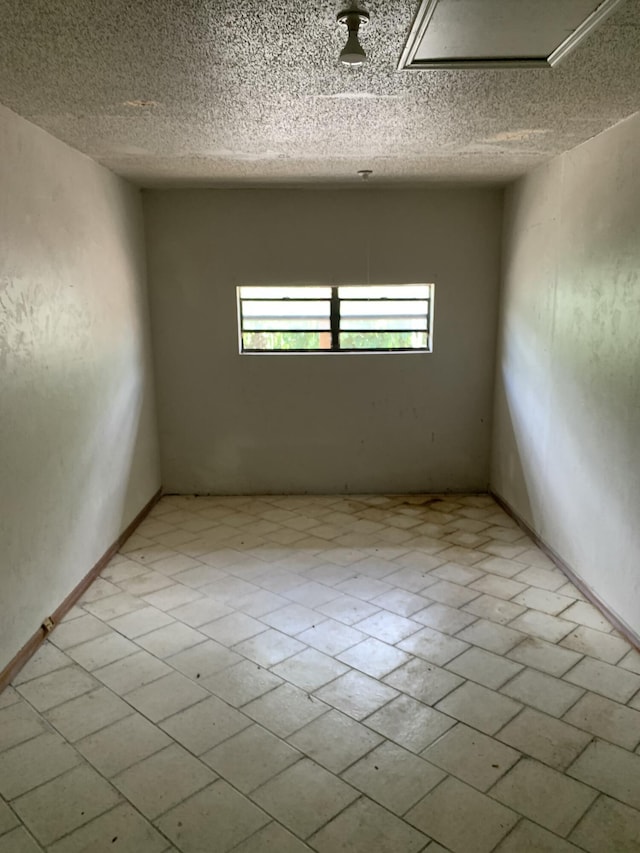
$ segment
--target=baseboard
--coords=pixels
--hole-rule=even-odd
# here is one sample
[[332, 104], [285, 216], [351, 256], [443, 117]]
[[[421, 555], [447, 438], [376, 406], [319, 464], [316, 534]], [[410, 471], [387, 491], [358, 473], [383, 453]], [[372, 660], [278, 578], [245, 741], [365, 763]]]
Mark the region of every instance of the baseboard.
[[160, 488], [91, 569], [49, 617], [45, 626], [44, 622], [14, 657], [0, 672], [0, 693], [10, 683], [35, 652], [46, 637], [81, 597], [90, 585], [99, 575], [114, 555], [142, 522], [163, 494]]
[[538, 535], [519, 515], [507, 501], [492, 489], [488, 491], [499, 505], [503, 509], [549, 558], [580, 591], [590, 603], [594, 605], [602, 614], [634, 647], [640, 651], [640, 637], [620, 616], [616, 614], [584, 580], [577, 575], [574, 571], [555, 550], [544, 541]]

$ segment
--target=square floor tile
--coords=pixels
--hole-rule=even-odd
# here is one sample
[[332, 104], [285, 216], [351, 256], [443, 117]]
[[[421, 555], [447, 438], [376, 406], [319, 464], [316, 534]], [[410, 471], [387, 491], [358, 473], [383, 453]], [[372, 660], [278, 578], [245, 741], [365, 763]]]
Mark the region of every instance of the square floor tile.
[[233, 849], [233, 853], [307, 853], [312, 849], [277, 823], [272, 822], [260, 830]]
[[522, 563], [511, 559], [492, 556], [483, 560], [477, 564], [477, 568], [505, 578], [510, 578], [519, 573], [524, 569]]
[[280, 737], [287, 737], [320, 715], [330, 710], [328, 705], [304, 691], [287, 683], [279, 687], [254, 700], [243, 707], [243, 712], [256, 721]]
[[259, 589], [258, 591], [238, 598], [233, 598], [228, 601], [229, 605], [242, 612], [254, 617], [259, 618], [266, 616], [279, 609], [285, 607], [290, 603], [288, 599], [267, 590]]
[[68, 649], [67, 654], [75, 661], [86, 670], [91, 671], [102, 667], [135, 653], [139, 650], [137, 646], [129, 640], [114, 631]]
[[457, 637], [467, 642], [498, 654], [505, 654], [525, 638], [524, 634], [509, 627], [497, 624], [484, 619], [479, 619], [458, 633]]
[[609, 664], [589, 658], [585, 658], [563, 676], [565, 680], [624, 704], [640, 689], [640, 676]]
[[271, 668], [272, 672], [295, 685], [310, 692], [333, 680], [348, 671], [349, 667], [337, 661], [333, 658], [314, 649], [307, 649]]
[[621, 748], [602, 741], [593, 741], [567, 771], [569, 775], [619, 800], [636, 809], [640, 809], [640, 757]]
[[520, 753], [481, 733], [462, 724], [458, 724], [422, 753], [423, 758], [463, 781], [483, 791], [487, 790], [519, 760]]
[[489, 853], [517, 822], [519, 818], [514, 812], [484, 794], [450, 776], [419, 802], [405, 817], [408, 822], [455, 853]]
[[437, 705], [437, 710], [447, 714], [487, 734], [494, 734], [521, 710], [522, 706], [517, 702], [484, 687], [471, 682], [467, 682], [451, 693]]
[[416, 699], [428, 704], [434, 704], [463, 683], [463, 679], [435, 665], [419, 659], [413, 659], [384, 678], [384, 682]]
[[173, 585], [173, 579], [153, 570], [151, 570], [144, 574], [131, 578], [120, 581], [119, 586], [129, 594], [141, 597], [169, 586]]
[[355, 628], [386, 643], [395, 644], [420, 630], [420, 625], [408, 618], [383, 610], [376, 614], [368, 617], [355, 624]]
[[571, 834], [569, 839], [590, 853], [637, 853], [640, 834], [640, 813], [634, 809], [607, 797], [600, 797], [583, 818]]
[[564, 837], [571, 830], [597, 797], [597, 792], [534, 760], [525, 758], [494, 786], [491, 792], [493, 797], [551, 831]]
[[502, 741], [509, 744], [524, 753], [558, 770], [565, 770], [589, 743], [590, 735], [552, 717], [533, 709], [525, 708], [522, 713], [504, 727], [496, 737]]
[[584, 601], [577, 601], [570, 606], [563, 614], [563, 618], [600, 631], [609, 632], [611, 629], [611, 624], [596, 607], [589, 603]]
[[339, 592], [359, 598], [365, 601], [370, 601], [382, 594], [391, 590], [392, 588], [389, 584], [382, 581], [364, 576], [359, 576], [343, 581], [334, 588]]
[[68, 622], [64, 621], [58, 625], [50, 635], [48, 641], [60, 649], [64, 650], [109, 632], [109, 626], [105, 625], [101, 620], [89, 614], [86, 614], [78, 618]]
[[601, 696], [591, 693], [587, 693], [568, 711], [564, 718], [568, 722], [584, 730], [624, 748], [631, 750], [635, 749], [640, 742], [640, 712], [619, 704]]
[[398, 648], [434, 663], [442, 666], [469, 648], [467, 643], [428, 627], [424, 627], [398, 644]]
[[175, 620], [174, 622], [137, 638], [137, 644], [159, 658], [166, 658], [204, 642], [206, 638], [198, 631]]
[[79, 763], [80, 757], [71, 746], [66, 743], [56, 734], [47, 732], [8, 750], [0, 755], [0, 795], [6, 799], [10, 800], [63, 773]]
[[322, 616], [314, 610], [299, 604], [291, 604], [275, 609], [263, 616], [262, 621], [273, 628], [291, 635], [295, 635], [323, 621], [325, 617]]
[[467, 613], [444, 604], [437, 603], [433, 603], [425, 609], [412, 614], [412, 619], [422, 624], [433, 628], [447, 634], [454, 634], [476, 621], [476, 616], [470, 611]]
[[172, 617], [193, 628], [199, 628], [200, 626], [227, 615], [233, 612], [232, 608], [226, 605], [207, 597], [203, 597], [170, 610], [167, 615]]
[[364, 720], [366, 725], [398, 744], [413, 752], [420, 752], [456, 724], [455, 720], [406, 695], [401, 695]]
[[479, 597], [480, 591], [475, 590], [447, 581], [439, 581], [435, 584], [431, 585], [425, 593], [429, 599], [453, 607], [461, 607], [474, 599]]
[[533, 610], [529, 610], [524, 614], [518, 617], [511, 623], [511, 627], [527, 634], [553, 643], [557, 643], [576, 627], [575, 624], [561, 618], [553, 616]]
[[254, 724], [215, 747], [201, 756], [201, 760], [211, 767], [221, 776], [244, 793], [252, 791], [300, 759], [303, 755], [294, 748], [259, 725]]
[[304, 650], [307, 646], [287, 634], [275, 629], [269, 629], [257, 636], [244, 641], [236, 645], [233, 650], [252, 661], [266, 667], [272, 666]]
[[470, 589], [478, 591], [482, 593], [507, 600], [511, 599], [527, 590], [526, 585], [510, 579], [496, 575], [488, 574], [471, 584]]
[[427, 841], [424, 835], [411, 827], [377, 804], [363, 798], [350, 806], [330, 822], [311, 838], [310, 842], [319, 853], [393, 853], [413, 853], [422, 850]]
[[297, 635], [298, 640], [328, 655], [336, 655], [365, 639], [367, 635], [360, 631], [329, 618]]
[[[104, 622], [105, 622], [134, 611], [144, 607], [144, 601], [128, 593], [119, 591], [119, 593], [97, 601], [85, 604], [83, 609]], [[137, 571], [144, 571], [144, 569], [136, 564]]]
[[0, 837], [0, 853], [41, 853], [42, 849], [33, 839], [21, 825], [7, 834]]
[[234, 707], [240, 707], [281, 685], [282, 681], [279, 677], [266, 670], [258, 664], [244, 660], [230, 667], [215, 673], [202, 681], [204, 687]]
[[568, 634], [562, 641], [562, 646], [612, 664], [618, 663], [629, 651], [629, 644], [624, 640], [607, 633], [584, 626], [579, 626]]
[[236, 644], [267, 630], [267, 626], [263, 623], [246, 614], [236, 612], [201, 626], [200, 631], [226, 647], [230, 647]]
[[253, 792], [252, 798], [259, 805], [297, 835], [305, 838], [327, 822], [358, 797], [357, 791], [311, 760], [304, 758]]
[[120, 798], [112, 786], [90, 767], [85, 765], [75, 768], [22, 796], [12, 804], [21, 819], [40, 842], [47, 845], [116, 805]]
[[410, 660], [410, 655], [372, 637], [343, 652], [338, 656], [339, 660], [375, 678], [380, 678]]
[[456, 673], [492, 689], [498, 689], [521, 670], [522, 666], [485, 650], [476, 647], [472, 647], [450, 662], [447, 668]]
[[234, 664], [242, 661], [242, 657], [235, 652], [230, 650], [213, 640], [207, 640], [169, 657], [166, 660], [169, 665], [193, 680], [204, 679]]
[[39, 711], [43, 712], [100, 686], [98, 682], [88, 673], [78, 666], [74, 665], [50, 673], [18, 686], [17, 691]]
[[342, 711], [357, 720], [361, 720], [397, 696], [397, 690], [384, 684], [362, 673], [352, 671], [340, 677], [331, 683], [319, 689], [315, 694], [317, 698]]
[[217, 697], [210, 697], [164, 720], [161, 727], [167, 734], [196, 755], [200, 755], [250, 725], [252, 721]]
[[561, 676], [577, 663], [581, 658], [580, 654], [536, 638], [526, 638], [508, 653], [509, 658], [520, 663], [542, 671], [550, 675]]
[[582, 696], [582, 690], [571, 685], [562, 680], [532, 669], [525, 669], [506, 685], [502, 688], [501, 692], [517, 700], [557, 717], [561, 716]]
[[174, 585], [144, 596], [144, 600], [149, 604], [163, 611], [167, 611], [192, 602], [200, 598], [201, 594], [190, 587], [180, 583], [175, 583]]
[[34, 737], [50, 730], [43, 718], [38, 714], [24, 701], [19, 701], [0, 710], [0, 752], [22, 743]]
[[110, 778], [131, 766], [170, 745], [171, 741], [167, 735], [141, 715], [135, 713], [77, 742], [75, 746], [94, 767], [105, 777]]
[[343, 773], [342, 778], [396, 814], [402, 815], [429, 791], [445, 778], [446, 774], [432, 764], [392, 743], [387, 742], [379, 746]]
[[537, 853], [580, 853], [579, 849], [572, 844], [527, 820], [522, 820], [496, 849], [495, 853]]
[[125, 615], [115, 618], [109, 623], [111, 628], [128, 638], [134, 639], [164, 626], [171, 624], [173, 621], [172, 617], [160, 610], [148, 605]]
[[126, 701], [151, 720], [157, 722], [174, 714], [207, 697], [207, 692], [179, 673], [174, 672], [148, 684], [137, 688], [126, 694]]
[[536, 587], [530, 587], [515, 597], [514, 601], [527, 607], [536, 610], [552, 615], [558, 615], [562, 612], [562, 617], [572, 621], [566, 610], [573, 602], [573, 599], [558, 593], [547, 590], [540, 589]]
[[[222, 780], [218, 781], [188, 799], [174, 808], [157, 821], [158, 828], [167, 836], [185, 853], [200, 853], [205, 850], [217, 853], [225, 853], [253, 834], [261, 827], [269, 822], [268, 816], [247, 799]], [[212, 827], [215, 827], [215, 841], [212, 843]]]
[[461, 585], [467, 585], [484, 577], [484, 572], [469, 566], [464, 566], [453, 563], [445, 563], [432, 570], [431, 575], [439, 579], [449, 581]]
[[128, 804], [122, 804], [93, 820], [55, 843], [50, 849], [51, 853], [106, 853], [106, 851], [119, 851], [119, 853], [163, 853], [167, 848], [167, 839], [159, 834], [151, 825]]
[[175, 805], [212, 782], [215, 778], [215, 774], [201, 762], [181, 747], [173, 744], [125, 770], [112, 778], [113, 783], [135, 807], [147, 817], [153, 819]]
[[409, 618], [413, 613], [424, 609], [426, 601], [422, 596], [415, 594], [403, 589], [392, 589], [373, 600], [373, 604], [378, 606], [397, 615]]
[[173, 669], [144, 650], [134, 654], [93, 672], [94, 676], [116, 693], [123, 695], [136, 688], [151, 682], [171, 673]]
[[19, 821], [15, 814], [11, 809], [4, 801], [0, 799], [0, 836], [6, 833], [10, 830], [19, 825]]
[[63, 652], [46, 640], [27, 662], [13, 679], [12, 684], [16, 686], [33, 679], [70, 665], [74, 662]]
[[517, 575], [517, 580], [527, 584], [533, 586], [543, 589], [554, 591], [558, 590], [564, 585], [566, 580], [565, 576], [558, 571], [550, 571], [546, 569], [530, 566]]
[[92, 691], [59, 706], [44, 714], [47, 721], [68, 741], [72, 743], [103, 728], [116, 721], [133, 713], [133, 709], [125, 702], [105, 687], [101, 687], [96, 690]]
[[337, 597], [328, 603], [316, 606], [317, 611], [324, 615], [347, 625], [352, 625], [378, 612], [380, 608], [372, 603], [366, 602], [352, 596], [336, 593]]
[[468, 613], [503, 625], [525, 612], [525, 607], [510, 601], [495, 597], [491, 595], [485, 594], [472, 601], [464, 607], [464, 611]]
[[339, 712], [334, 710], [318, 718], [291, 736], [288, 741], [308, 757], [335, 773], [339, 773], [356, 761], [384, 740], [368, 728]]

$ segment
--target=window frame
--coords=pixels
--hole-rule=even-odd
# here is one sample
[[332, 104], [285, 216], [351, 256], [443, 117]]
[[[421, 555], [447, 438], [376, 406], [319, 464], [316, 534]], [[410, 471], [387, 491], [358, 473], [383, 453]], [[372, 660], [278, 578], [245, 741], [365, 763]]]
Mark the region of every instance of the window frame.
[[[383, 285], [362, 284], [268, 285], [240, 285], [236, 289], [238, 324], [239, 355], [340, 355], [367, 354], [431, 354], [433, 350], [433, 338], [434, 284], [421, 282]], [[276, 289], [282, 290], [290, 287], [293, 291], [307, 287], [311, 289], [320, 287], [330, 289], [329, 308], [329, 329], [324, 330], [302, 329], [244, 329], [243, 302], [267, 301], [277, 303], [286, 302], [289, 297], [243, 297], [242, 292], [243, 288], [271, 290]], [[425, 314], [419, 316], [426, 318], [426, 329], [380, 329], [362, 330], [341, 328], [340, 302], [357, 302], [358, 301], [373, 303], [396, 302], [427, 302], [428, 306]], [[303, 333], [314, 331], [331, 335], [331, 348], [307, 348], [273, 349], [250, 348], [244, 346], [244, 334], [254, 332], [276, 333], [284, 331], [294, 333]], [[409, 332], [417, 332], [426, 333], [427, 342], [425, 347], [340, 347], [340, 333], [358, 333], [358, 331], [374, 333]], [[400, 288], [408, 286], [417, 286], [429, 288], [426, 297], [364, 297], [360, 300], [354, 296], [340, 297], [340, 288], [361, 288], [379, 287]], [[300, 297], [292, 296], [291, 301], [300, 301]]]

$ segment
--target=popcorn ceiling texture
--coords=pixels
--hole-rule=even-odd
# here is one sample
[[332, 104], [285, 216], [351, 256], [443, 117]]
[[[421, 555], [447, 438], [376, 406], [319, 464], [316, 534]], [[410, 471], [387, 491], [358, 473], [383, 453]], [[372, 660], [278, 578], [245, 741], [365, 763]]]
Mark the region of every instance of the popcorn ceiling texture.
[[417, 0], [381, 0], [370, 3], [371, 21], [360, 37], [371, 61], [361, 70], [341, 67], [337, 59], [346, 31], [334, 21], [340, 4], [318, 0], [301, 3], [250, 0], [240, 3], [223, 0], [28, 0], [0, 0], [0, 102], [118, 173], [144, 186], [237, 185], [353, 183], [358, 169], [370, 168], [379, 183], [446, 181], [506, 182], [537, 164], [588, 139], [640, 109], [640, 1], [627, 0], [555, 70], [395, 71], [418, 5]]

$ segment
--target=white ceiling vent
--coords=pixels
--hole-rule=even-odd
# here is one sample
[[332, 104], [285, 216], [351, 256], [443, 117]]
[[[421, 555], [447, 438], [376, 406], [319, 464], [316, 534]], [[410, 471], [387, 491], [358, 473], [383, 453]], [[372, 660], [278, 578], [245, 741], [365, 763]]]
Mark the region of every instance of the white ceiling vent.
[[622, 0], [422, 0], [399, 64], [398, 69], [518, 67], [553, 67], [570, 52], [609, 15]]

